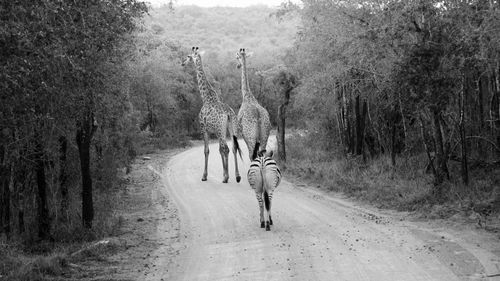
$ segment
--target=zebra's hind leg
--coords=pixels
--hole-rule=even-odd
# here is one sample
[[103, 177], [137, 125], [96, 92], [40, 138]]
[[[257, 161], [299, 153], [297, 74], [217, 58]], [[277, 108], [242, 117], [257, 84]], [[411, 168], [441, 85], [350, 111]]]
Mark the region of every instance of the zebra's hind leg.
[[[270, 218], [267, 207], [268, 207], [267, 205], [268, 201], [267, 203], [265, 200], [266, 208], [264, 211], [265, 225], [265, 227], [266, 231], [270, 231], [271, 230], [270, 227], [270, 220], [269, 220]], [[264, 196], [266, 196], [265, 194]]]
[[272, 192], [268, 192], [268, 196], [269, 200], [267, 203], [268, 203], [267, 210], [267, 212], [269, 220], [269, 224], [272, 225], [273, 225], [273, 222], [271, 216], [271, 212], [272, 200], [273, 192], [271, 191]]
[[272, 225], [271, 215], [270, 211], [271, 209], [271, 205], [272, 193], [271, 193], [266, 190], [264, 192], [264, 199], [265, 209], [264, 214], [266, 225], [266, 231], [270, 231], [270, 225]]
[[261, 228], [263, 228], [265, 227], [264, 214], [264, 204], [262, 196], [262, 194], [258, 192], [256, 192], [256, 197], [258, 201], [259, 205], [260, 213], [260, 220]]

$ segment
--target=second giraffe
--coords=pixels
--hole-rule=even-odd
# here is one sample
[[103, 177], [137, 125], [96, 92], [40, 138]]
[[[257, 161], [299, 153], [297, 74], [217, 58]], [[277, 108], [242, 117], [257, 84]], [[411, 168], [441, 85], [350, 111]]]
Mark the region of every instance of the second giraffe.
[[265, 108], [261, 106], [250, 90], [247, 74], [246, 59], [251, 55], [246, 53], [244, 47], [237, 52], [236, 57], [238, 61], [238, 68], [241, 68], [241, 80], [242, 104], [238, 113], [238, 121], [242, 136], [248, 147], [250, 160], [253, 160], [251, 156], [260, 152], [265, 152], [271, 127], [269, 114]]

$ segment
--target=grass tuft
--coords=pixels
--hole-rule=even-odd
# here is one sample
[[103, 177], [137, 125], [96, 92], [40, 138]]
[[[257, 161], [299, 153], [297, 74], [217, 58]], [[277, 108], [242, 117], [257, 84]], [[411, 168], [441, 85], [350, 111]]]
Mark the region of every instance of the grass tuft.
[[48, 255], [29, 255], [19, 250], [19, 246], [3, 244], [0, 243], [0, 270], [0, 280], [5, 281], [37, 281], [48, 280], [47, 276], [60, 276], [64, 274], [68, 264], [65, 254], [60, 253], [56, 253]]

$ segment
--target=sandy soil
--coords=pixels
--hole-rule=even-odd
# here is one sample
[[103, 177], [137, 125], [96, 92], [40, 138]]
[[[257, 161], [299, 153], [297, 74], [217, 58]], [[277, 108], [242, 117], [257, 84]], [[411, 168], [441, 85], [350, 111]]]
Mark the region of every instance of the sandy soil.
[[119, 198], [117, 214], [123, 221], [118, 236], [105, 238], [101, 241], [109, 241], [109, 243], [97, 250], [97, 257], [93, 256], [83, 261], [79, 261], [72, 271], [71, 280], [143, 280], [157, 276], [157, 271], [164, 272], [167, 266], [155, 267], [159, 264], [168, 265], [180, 252], [185, 247], [180, 242], [180, 222], [177, 208], [168, 195], [162, 192], [164, 188], [158, 175], [149, 168], [150, 167], [161, 171], [171, 157], [180, 151], [166, 151], [164, 152], [140, 157], [132, 165], [131, 173], [124, 177], [125, 184], [123, 192], [116, 197]]
[[198, 146], [174, 155], [151, 155], [152, 160], [138, 162], [131, 175], [130, 196], [136, 198], [129, 202], [130, 206], [125, 215], [128, 236], [122, 237], [130, 247], [114, 256], [116, 267], [113, 274], [113, 280], [332, 280], [500, 280], [500, 252], [499, 236], [463, 225], [437, 220], [430, 222], [408, 220], [408, 214], [377, 210], [299, 183], [292, 184], [285, 179], [275, 193], [273, 201], [273, 227], [269, 233], [260, 228], [257, 201], [245, 178], [249, 162], [245, 152], [240, 172], [243, 178], [240, 183], [235, 183], [232, 157], [230, 157], [230, 182], [223, 185], [221, 162], [216, 144], [210, 146], [209, 174], [208, 181], [202, 183], [203, 159], [203, 148]]
[[378, 211], [320, 191], [316, 189], [283, 181], [275, 194], [273, 202], [273, 219], [275, 223], [271, 231], [267, 232], [260, 228], [257, 202], [253, 192], [246, 182], [245, 173], [250, 162], [246, 160], [241, 169], [242, 183], [235, 183], [233, 170], [228, 184], [221, 184], [222, 176], [220, 158], [216, 145], [212, 145], [209, 163], [209, 175], [207, 183], [200, 180], [203, 167], [203, 148], [198, 146], [173, 156], [162, 171], [149, 166], [161, 179], [163, 185], [162, 194], [171, 198], [179, 210], [180, 226], [178, 256], [163, 255], [166, 251], [160, 246], [153, 254], [158, 257], [152, 267], [164, 269], [144, 280], [494, 280], [500, 277], [487, 277], [500, 273], [500, 265], [498, 237], [472, 229], [461, 230], [431, 223], [407, 221], [404, 214]]

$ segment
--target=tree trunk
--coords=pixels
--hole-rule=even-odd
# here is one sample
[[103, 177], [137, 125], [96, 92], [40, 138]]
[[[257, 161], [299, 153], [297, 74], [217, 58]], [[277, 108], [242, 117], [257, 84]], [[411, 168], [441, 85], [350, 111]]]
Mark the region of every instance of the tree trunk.
[[1, 186], [0, 193], [0, 233], [2, 232], [6, 234], [7, 238], [10, 237], [10, 216], [11, 210], [10, 212], [11, 207], [10, 200], [10, 178], [11, 178], [9, 169], [2, 165], [0, 173], [0, 188]]
[[347, 118], [347, 129], [346, 127], [347, 135], [348, 153], [354, 154], [354, 141], [355, 143], [354, 137], [353, 130], [351, 126], [351, 123], [349, 118]]
[[281, 99], [282, 104], [278, 107], [277, 126], [277, 138], [278, 152], [278, 156], [281, 161], [286, 162], [286, 155], [285, 140], [286, 110], [288, 106], [290, 98], [291, 91], [293, 90], [293, 87], [288, 87], [290, 88], [285, 89], [282, 94]]
[[336, 114], [336, 119], [337, 123], [338, 133], [340, 137], [340, 145], [343, 146], [344, 146], [343, 128], [343, 125], [341, 119], [341, 114], [339, 113]]
[[347, 141], [348, 147], [348, 153], [353, 154], [357, 153], [356, 152], [356, 143], [355, 134], [356, 132], [355, 121], [353, 122], [352, 114], [353, 104], [352, 99], [349, 99], [347, 104], [346, 107], [346, 111], [345, 115], [346, 121]]
[[92, 181], [90, 169], [90, 152], [91, 140], [96, 128], [94, 125], [92, 114], [85, 115], [77, 125], [76, 141], [78, 147], [81, 167], [82, 187], [82, 222], [85, 228], [91, 228], [94, 215], [92, 189]]
[[420, 131], [423, 144], [428, 158], [429, 164], [432, 170], [434, 177], [437, 173], [434, 165], [434, 160], [431, 156], [428, 144], [427, 143], [427, 139], [425, 136], [425, 134], [426, 130], [424, 124], [423, 119], [420, 115], [419, 117], [420, 125]]
[[404, 136], [403, 145], [404, 149], [408, 148], [407, 147], [406, 143], [407, 141], [407, 130], [405, 118], [404, 114], [402, 100], [401, 98], [401, 94], [398, 90], [398, 104], [401, 116], [403, 128], [403, 138]]
[[283, 104], [279, 106], [277, 119], [277, 140], [278, 152], [278, 156], [281, 161], [286, 162], [285, 140], [285, 116], [286, 112], [287, 104]]
[[462, 121], [460, 125], [461, 147], [461, 151], [462, 157], [461, 166], [462, 182], [466, 185], [470, 184], [469, 183], [468, 165], [467, 160], [467, 147], [465, 133], [465, 127]]
[[348, 122], [346, 116], [346, 109], [343, 105], [341, 108], [341, 114], [340, 118], [342, 126], [342, 133], [341, 137], [343, 138], [343, 142], [345, 151], [347, 151], [349, 150], [349, 146], [348, 127]]
[[[478, 80], [478, 87], [477, 85], [478, 91], [478, 124], [478, 135], [482, 135], [485, 127], [485, 123], [484, 102], [484, 98], [487, 97], [487, 89], [485, 86], [485, 82], [484, 75], [481, 75]], [[480, 141], [476, 141], [476, 145], [478, 150], [478, 154], [481, 155], [485, 155], [486, 151], [485, 152], [484, 147]]]
[[43, 240], [48, 239], [50, 232], [50, 224], [48, 208], [47, 203], [47, 187], [45, 171], [43, 146], [40, 142], [39, 136], [36, 141], [36, 178], [38, 190], [37, 197], [37, 202], [38, 212], [37, 216], [38, 222], [38, 237]]
[[443, 183], [448, 174], [447, 163], [447, 156], [444, 150], [443, 136], [442, 136], [440, 111], [435, 108], [432, 110], [433, 118], [433, 125], [435, 145], [436, 161], [436, 171], [434, 185], [434, 194], [437, 200], [440, 201], [443, 199], [442, 183]]
[[[17, 230], [18, 234], [22, 234], [25, 230], [24, 221], [24, 192], [27, 179], [30, 177], [28, 171], [28, 167], [20, 167], [19, 162], [15, 165], [18, 166], [18, 170], [14, 173], [14, 171], [11, 172], [12, 176], [12, 190], [14, 194], [11, 197], [13, 211], [14, 209], [17, 214], [16, 218], [17, 220]], [[13, 213], [13, 218], [15, 217]]]
[[363, 102], [363, 106], [361, 116], [362, 129], [361, 132], [361, 152], [363, 155], [363, 159], [366, 163], [366, 153], [364, 147], [365, 142], [366, 138], [366, 121], [368, 109], [367, 106], [367, 102], [365, 99]]
[[59, 139], [59, 189], [61, 196], [60, 209], [60, 213], [59, 220], [63, 222], [68, 221], [68, 197], [67, 174], [66, 167], [67, 163], [66, 161], [67, 159], [67, 140], [65, 136], [61, 136]]
[[360, 99], [359, 95], [358, 95], [355, 100], [355, 118], [356, 118], [355, 122], [356, 126], [355, 141], [355, 152], [357, 155], [361, 155], [363, 151], [363, 126], [361, 110]]
[[[467, 88], [465, 84], [462, 88], [462, 92], [460, 96], [460, 122], [459, 126], [461, 147], [461, 152], [462, 156], [461, 167], [462, 182], [466, 185], [470, 184], [469, 183], [468, 165], [467, 160], [467, 148], [465, 132], [465, 115], [466, 91]], [[467, 83], [467, 79], [465, 79], [463, 84]]]
[[277, 140], [278, 152], [278, 156], [281, 161], [286, 162], [285, 140], [285, 119], [286, 105], [283, 104], [279, 106], [277, 119]]
[[25, 232], [24, 216], [24, 212], [21, 208], [18, 212], [18, 234], [20, 235]]
[[394, 168], [396, 165], [396, 132], [397, 132], [396, 128], [396, 124], [394, 120], [395, 119], [393, 119], [391, 131], [391, 163]]
[[[367, 122], [364, 128], [369, 128], [369, 132], [365, 129], [365, 146], [369, 151], [372, 158], [376, 157], [378, 153], [377, 150], [377, 141], [379, 141], [380, 141], [380, 136], [379, 138], [378, 132], [373, 123], [369, 112], [370, 112], [368, 103], [365, 100], [366, 110], [366, 116]], [[378, 145], [380, 150], [380, 142]], [[378, 139], [378, 140], [376, 138], [377, 135]]]
[[[500, 90], [500, 86], [498, 80], [498, 71], [494, 71], [492, 79], [492, 96], [490, 106], [490, 116], [492, 124], [492, 136], [495, 141], [497, 147], [500, 147], [500, 96], [499, 98]], [[497, 152], [496, 156], [500, 158], [500, 153]]]
[[[22, 181], [17, 181], [19, 187], [15, 192], [17, 193], [16, 200], [18, 214], [17, 215], [18, 225], [17, 223], [18, 230], [18, 234], [23, 234], [25, 231], [24, 210], [24, 193], [26, 182]], [[23, 177], [27, 177], [27, 173], [23, 173]]]

